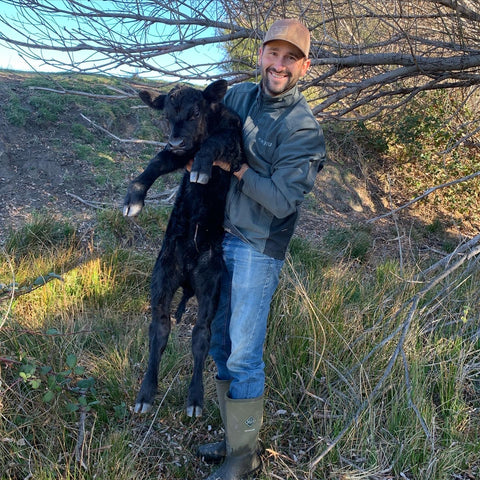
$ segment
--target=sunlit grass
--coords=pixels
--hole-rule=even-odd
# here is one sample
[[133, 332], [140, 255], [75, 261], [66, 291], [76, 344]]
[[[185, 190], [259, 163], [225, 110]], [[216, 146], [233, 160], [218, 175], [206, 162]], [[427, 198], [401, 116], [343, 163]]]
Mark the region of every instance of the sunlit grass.
[[[449, 296], [436, 296], [433, 291], [423, 299], [404, 342], [403, 353], [376, 396], [370, 398], [399, 342], [398, 330], [405, 320], [404, 305], [422, 286], [413, 280], [417, 267], [401, 266], [393, 259], [371, 261], [340, 255], [330, 242], [324, 249], [295, 238], [272, 307], [265, 354], [267, 383], [263, 439], [267, 448], [266, 464], [257, 479], [403, 478], [450, 480], [478, 463], [480, 344], [476, 331], [479, 312], [478, 273], [472, 272]], [[98, 246], [81, 244], [73, 227], [39, 216], [22, 231], [12, 232], [2, 256], [0, 284], [11, 284], [12, 274], [19, 285], [52, 271], [60, 276], [29, 293], [0, 303], [3, 325], [0, 331], [0, 478], [137, 479], [205, 478], [212, 469], [195, 457], [196, 444], [216, 438], [221, 424], [214, 402], [213, 365], [207, 361], [205, 414], [201, 419], [189, 419], [184, 412], [185, 396], [191, 370], [189, 325], [175, 325], [160, 368], [158, 397], [152, 413], [140, 418], [130, 411], [148, 358], [149, 278], [155, 255], [154, 251], [137, 252], [129, 247], [128, 235], [161, 236], [167, 215], [146, 215], [143, 225], [129, 225], [117, 212], [103, 212], [99, 219]], [[82, 408], [85, 415], [85, 435], [79, 460], [76, 452]], [[313, 470], [311, 462], [335, 441], [335, 446]], [[95, 382], [82, 391], [77, 388], [87, 378]], [[344, 427], [357, 414], [353, 425], [343, 433]], [[71, 370], [72, 357], [79, 368]], [[53, 387], [51, 398], [44, 396]]]

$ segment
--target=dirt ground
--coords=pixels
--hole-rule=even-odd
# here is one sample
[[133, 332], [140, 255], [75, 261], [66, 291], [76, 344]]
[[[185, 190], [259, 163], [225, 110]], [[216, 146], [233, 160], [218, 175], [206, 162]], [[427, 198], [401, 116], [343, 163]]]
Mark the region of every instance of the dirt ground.
[[[13, 93], [23, 99], [22, 108], [30, 108], [28, 102], [29, 89], [24, 86], [24, 74], [0, 72], [0, 245], [9, 229], [16, 229], [29, 220], [34, 212], [45, 211], [55, 216], [68, 218], [80, 224], [91, 221], [95, 208], [84, 203], [80, 200], [103, 202], [114, 205], [120, 202], [121, 198], [112, 186], [99, 186], [92, 168], [86, 161], [79, 160], [72, 152], [72, 136], [68, 122], [61, 126], [53, 125], [39, 129], [31, 128], [28, 123], [25, 127], [19, 127], [11, 124], [7, 119], [6, 106]], [[72, 122], [79, 120], [72, 114]]]
[[[33, 212], [43, 211], [60, 218], [67, 218], [75, 224], [79, 230], [88, 228], [95, 216], [95, 202], [101, 202], [120, 209], [138, 151], [138, 145], [111, 141], [111, 158], [131, 158], [131, 165], [118, 164], [123, 170], [123, 179], [114, 183], [101, 184], [97, 180], [98, 173], [88, 161], [77, 158], [72, 151], [72, 132], [70, 126], [79, 120], [79, 112], [71, 112], [71, 118], [67, 117], [61, 124], [54, 124], [40, 129], [34, 128], [28, 123], [23, 127], [12, 125], [7, 116], [8, 103], [13, 95], [22, 99], [22, 107], [33, 110], [28, 101], [30, 92], [25, 83], [26, 74], [0, 71], [0, 247], [9, 229], [16, 229], [31, 219]], [[368, 177], [355, 165], [355, 158], [350, 166], [343, 164], [330, 156], [325, 167], [318, 175], [314, 190], [307, 197], [296, 233], [314, 241], [320, 240], [330, 228], [360, 224], [385, 212], [384, 195], [372, 176]], [[392, 233], [392, 220], [388, 219], [371, 225], [381, 237], [386, 232], [393, 238], [396, 234]]]
[[[67, 217], [81, 224], [90, 221], [95, 209], [80, 200], [102, 202], [120, 207], [124, 192], [120, 185], [116, 188], [99, 186], [95, 178], [95, 173], [87, 162], [76, 159], [71, 150], [71, 134], [67, 124], [60, 128], [53, 126], [39, 130], [11, 125], [6, 117], [5, 109], [1, 109], [0, 117], [0, 242], [9, 228], [17, 228], [30, 219], [34, 211], [47, 211], [53, 215]], [[350, 184], [346, 183], [334, 162], [330, 161], [319, 175], [313, 195], [321, 208], [305, 209], [298, 232], [314, 238], [333, 225], [369, 216], [373, 210], [373, 205], [365, 188], [360, 187], [360, 180], [350, 177]], [[21, 94], [26, 99], [29, 90], [23, 86], [24, 74], [2, 73], [0, 77], [0, 105], [6, 105], [12, 92]], [[116, 145], [112, 143], [112, 148], [131, 149], [130, 155], [135, 156], [135, 146]], [[125, 190], [127, 185], [129, 172], [125, 172]]]

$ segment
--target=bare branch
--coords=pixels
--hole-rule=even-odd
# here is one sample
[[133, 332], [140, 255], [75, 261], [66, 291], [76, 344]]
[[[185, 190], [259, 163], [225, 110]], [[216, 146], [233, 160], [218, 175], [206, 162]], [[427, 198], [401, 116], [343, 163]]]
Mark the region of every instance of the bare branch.
[[117, 136], [111, 132], [96, 123], [84, 115], [80, 113], [80, 116], [86, 121], [96, 128], [105, 133], [117, 141], [123, 143], [129, 143], [142, 144], [153, 145], [163, 147], [167, 144], [162, 142], [147, 140], [133, 138], [131, 139], [124, 139]]
[[425, 198], [432, 193], [440, 189], [445, 188], [461, 183], [471, 180], [479, 176], [480, 175], [480, 171], [474, 173], [464, 177], [439, 185], [430, 188], [421, 195], [415, 198], [403, 205], [397, 208], [377, 217], [369, 219], [366, 223], [371, 223], [378, 220], [395, 214], [404, 209], [409, 207], [415, 203]]
[[468, 3], [451, 0], [426, 0], [407, 2], [398, 0], [333, 2], [299, 0], [292, 5], [276, 0], [267, 4], [237, 1], [233, 2], [202, 0], [172, 3], [165, 0], [115, 0], [108, 3], [108, 8], [98, 1], [77, 0], [50, 1], [4, 0], [5, 7], [0, 14], [0, 43], [14, 49], [25, 59], [47, 67], [78, 72], [120, 72], [125, 74], [154, 72], [158, 75], [188, 81], [205, 81], [225, 77], [233, 84], [257, 76], [256, 52], [265, 31], [273, 20], [281, 16], [298, 16], [308, 25], [312, 33], [312, 66], [308, 77], [301, 84], [301, 89], [308, 89], [312, 107], [319, 117], [344, 119], [371, 118], [381, 112], [397, 108], [422, 91], [438, 89], [458, 89], [480, 84], [480, 17], [477, 0]]
[[[468, 244], [469, 252], [466, 244], [464, 250], [465, 254], [459, 257], [449, 268], [442, 271], [423, 286], [421, 290], [416, 293], [398, 308], [393, 317], [398, 318], [405, 316], [405, 320], [397, 327], [395, 331], [382, 342], [382, 346], [386, 344], [388, 340], [392, 339], [399, 333], [398, 340], [386, 366], [381, 376], [366, 399], [363, 401], [354, 414], [346, 423], [344, 427], [334, 440], [327, 445], [317, 457], [313, 459], [310, 465], [311, 470], [314, 471], [320, 462], [340, 441], [350, 429], [358, 420], [367, 407], [373, 402], [380, 392], [386, 380], [388, 379], [399, 356], [404, 356], [404, 347], [406, 340], [414, 319], [420, 318], [425, 307], [419, 308], [419, 302], [423, 298], [443, 281], [453, 273], [461, 268], [466, 262], [471, 261], [478, 267], [478, 255], [480, 255], [480, 247], [478, 244], [479, 238], [477, 237], [475, 242], [473, 239]], [[410, 400], [410, 388], [407, 364], [404, 363], [407, 392]], [[423, 417], [417, 415], [427, 436], [430, 437], [428, 431], [423, 421]], [[467, 267], [465, 274], [469, 275], [469, 270]], [[414, 404], [410, 402], [410, 406], [415, 409]], [[459, 281], [462, 281], [462, 275], [459, 275]]]

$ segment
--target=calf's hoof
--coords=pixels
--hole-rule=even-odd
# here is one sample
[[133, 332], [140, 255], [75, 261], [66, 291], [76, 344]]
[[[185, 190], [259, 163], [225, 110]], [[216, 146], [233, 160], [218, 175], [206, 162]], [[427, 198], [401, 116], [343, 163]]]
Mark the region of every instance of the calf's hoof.
[[123, 215], [127, 217], [134, 217], [138, 215], [141, 211], [143, 207], [143, 203], [136, 203], [132, 204], [124, 205], [123, 210]]
[[152, 386], [150, 382], [149, 382], [144, 379], [144, 381], [136, 398], [135, 403], [134, 412], [144, 414], [151, 410], [153, 405], [157, 388], [156, 385]]
[[193, 416], [197, 417], [201, 417], [203, 412], [203, 408], [197, 405], [189, 405], [191, 406], [187, 406], [186, 412], [188, 417], [193, 417]]
[[195, 183], [203, 184], [207, 184], [210, 178], [208, 174], [199, 172], [197, 171], [191, 171], [190, 174], [190, 182]]
[[153, 405], [148, 403], [142, 402], [138, 402], [137, 404], [136, 402], [134, 409], [134, 413], [138, 413], [142, 414], [146, 413], [151, 410], [152, 406]]

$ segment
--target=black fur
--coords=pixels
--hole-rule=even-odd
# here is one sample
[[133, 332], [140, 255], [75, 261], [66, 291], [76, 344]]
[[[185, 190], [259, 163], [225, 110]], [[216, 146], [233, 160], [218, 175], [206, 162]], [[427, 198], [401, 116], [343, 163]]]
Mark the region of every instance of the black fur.
[[136, 400], [135, 412], [146, 412], [152, 407], [158, 384], [158, 367], [167, 342], [171, 327], [170, 309], [173, 296], [179, 287], [183, 288], [184, 295], [177, 310], [177, 321], [181, 316], [189, 297], [196, 295], [198, 302], [198, 315], [192, 334], [192, 352], [194, 360], [194, 367], [187, 400], [187, 414], [200, 416], [203, 408], [203, 369], [210, 342], [210, 325], [217, 307], [223, 258], [222, 254], [223, 222], [226, 194], [230, 184], [230, 174], [211, 164], [216, 160], [221, 160], [230, 164], [232, 171], [237, 169], [242, 161], [241, 140], [241, 122], [238, 116], [221, 103], [227, 88], [226, 81], [220, 80], [210, 84], [204, 91], [182, 86], [173, 88], [168, 94], [153, 98], [148, 91], [139, 92], [141, 99], [152, 108], [163, 110], [170, 123], [171, 131], [167, 146], [152, 159], [144, 171], [130, 183], [124, 203], [124, 215], [135, 216], [141, 211], [147, 191], [158, 176], [185, 167], [190, 160], [194, 159], [191, 174], [185, 171], [169, 221], [161, 249], [152, 273], [151, 292], [152, 320], [149, 329], [149, 358], [148, 367]]

